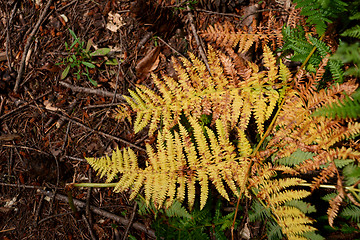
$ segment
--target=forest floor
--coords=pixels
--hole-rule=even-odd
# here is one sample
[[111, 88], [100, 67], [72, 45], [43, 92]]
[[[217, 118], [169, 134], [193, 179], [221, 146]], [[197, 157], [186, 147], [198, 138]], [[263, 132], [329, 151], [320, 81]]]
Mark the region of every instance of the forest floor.
[[[0, 109], [0, 239], [124, 239], [123, 235], [131, 235], [138, 239], [150, 239], [154, 237], [150, 219], [137, 213], [127, 193], [113, 193], [111, 188], [74, 188], [71, 192], [78, 210], [75, 215], [68, 205], [66, 184], [76, 182], [102, 182], [86, 162], [85, 157], [95, 157], [110, 154], [113, 149], [131, 146], [141, 155], [146, 142], [153, 140], [142, 134], [134, 134], [129, 122], [120, 122], [115, 119], [117, 105], [125, 103], [121, 95], [128, 95], [128, 90], [140, 83], [153, 88], [150, 72], [157, 74], [163, 71], [171, 73], [170, 56], [188, 56], [187, 52], [194, 52], [200, 59], [199, 48], [196, 41], [197, 34], [215, 23], [229, 21], [240, 27], [256, 16], [261, 20], [269, 12], [256, 9], [274, 9], [286, 17], [284, 6], [274, 1], [264, 1], [258, 6], [255, 1], [240, 1], [243, 5], [223, 8], [198, 5], [191, 9], [192, 20], [184, 5], [174, 5], [173, 1], [152, 1], [162, 4], [157, 7], [144, 5], [143, 1], [105, 0], [28, 0], [24, 1], [1, 0], [0, 9]], [[111, 52], [104, 56], [100, 54], [90, 57], [85, 55], [79, 60], [93, 63], [88, 65], [79, 63], [80, 71], [78, 76], [76, 63], [67, 74], [63, 73], [71, 56], [75, 53], [75, 49], [86, 50], [87, 42], [91, 53], [100, 48], [110, 48]], [[66, 45], [70, 48], [74, 40], [69, 28], [85, 44], [81, 47], [78, 43], [71, 50], [66, 50]], [[140, 4], [131, 6], [135, 1]]]

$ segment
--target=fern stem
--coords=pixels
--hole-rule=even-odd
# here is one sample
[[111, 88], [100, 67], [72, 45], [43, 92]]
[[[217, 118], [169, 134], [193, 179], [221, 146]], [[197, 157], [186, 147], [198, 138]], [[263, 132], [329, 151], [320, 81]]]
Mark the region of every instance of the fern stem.
[[277, 111], [270, 124], [263, 136], [259, 142], [256, 148], [253, 152], [251, 156], [254, 157], [260, 148], [262, 144], [266, 138], [270, 133], [272, 130], [277, 118], [280, 113], [280, 111], [282, 107], [284, 104], [285, 100], [285, 96], [284, 96], [279, 106]]
[[[309, 60], [316, 50], [316, 46], [315, 45], [303, 63], [300, 68], [301, 69], [303, 69]], [[323, 33], [320, 38], [319, 40], [322, 41], [325, 35], [325, 33]]]
[[[273, 128], [273, 127], [282, 107], [284, 104], [285, 100], [285, 96], [284, 96], [279, 106], [277, 111], [270, 124], [263, 136], [259, 142], [256, 148], [251, 155], [251, 157], [254, 157], [260, 148], [262, 144], [266, 138], [270, 133]], [[232, 240], [234, 239], [233, 231], [237, 215], [239, 205], [241, 197], [241, 194], [238, 199], [234, 216], [233, 223], [231, 230]], [[247, 183], [250, 173], [251, 166], [253, 161], [252, 160], [247, 171], [245, 180]], [[260, 199], [258, 199], [261, 203], [261, 204], [265, 205], [264, 204]], [[244, 185], [246, 184], [245, 182]]]
[[73, 186], [78, 187], [115, 187], [117, 183], [77, 183], [73, 184]]

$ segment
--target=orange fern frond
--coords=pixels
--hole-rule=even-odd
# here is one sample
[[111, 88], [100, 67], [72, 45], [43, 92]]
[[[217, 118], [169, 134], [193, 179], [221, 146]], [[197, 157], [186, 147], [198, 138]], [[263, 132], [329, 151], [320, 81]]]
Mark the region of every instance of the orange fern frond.
[[223, 23], [217, 23], [213, 26], [209, 26], [201, 35], [206, 41], [211, 42], [215, 42], [216, 46], [223, 47], [233, 47], [238, 46], [238, 53], [246, 53], [251, 47], [254, 43], [258, 46], [264, 47], [268, 43], [270, 42], [274, 45], [280, 46], [282, 44], [282, 40], [281, 27], [277, 28], [273, 26], [267, 28], [260, 26], [253, 29], [249, 34], [247, 30], [236, 30], [231, 23], [227, 22]]

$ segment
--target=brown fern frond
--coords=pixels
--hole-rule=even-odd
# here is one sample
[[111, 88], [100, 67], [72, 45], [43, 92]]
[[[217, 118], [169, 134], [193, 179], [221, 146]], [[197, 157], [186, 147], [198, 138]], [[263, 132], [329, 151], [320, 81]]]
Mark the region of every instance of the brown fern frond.
[[335, 175], [337, 171], [337, 169], [334, 163], [332, 162], [330, 162], [329, 166], [322, 170], [318, 175], [319, 176], [314, 177], [314, 179], [312, 182], [311, 189], [312, 191], [318, 188], [319, 188], [320, 184], [325, 183], [326, 183], [328, 179], [329, 179]]
[[249, 34], [247, 30], [236, 30], [231, 23], [227, 22], [223, 23], [217, 23], [213, 26], [209, 26], [201, 35], [206, 41], [211, 42], [215, 42], [216, 46], [223, 47], [232, 47], [238, 46], [239, 50], [238, 51], [239, 53], [243, 53], [247, 52], [254, 43], [258, 46], [264, 47], [263, 46], [270, 42], [274, 45], [280, 46], [282, 44], [282, 40], [281, 27], [275, 29], [274, 25], [269, 27], [265, 28], [261, 26], [254, 28]]
[[329, 224], [332, 228], [333, 227], [334, 221], [338, 213], [340, 206], [343, 201], [344, 196], [342, 194], [338, 194], [337, 196], [329, 201], [330, 206], [328, 210], [327, 211], [328, 218]]
[[295, 28], [299, 23], [301, 16], [300, 14], [301, 10], [300, 8], [295, 8], [295, 6], [292, 6], [289, 10], [289, 15], [287, 21], [287, 26], [290, 26], [291, 28]]

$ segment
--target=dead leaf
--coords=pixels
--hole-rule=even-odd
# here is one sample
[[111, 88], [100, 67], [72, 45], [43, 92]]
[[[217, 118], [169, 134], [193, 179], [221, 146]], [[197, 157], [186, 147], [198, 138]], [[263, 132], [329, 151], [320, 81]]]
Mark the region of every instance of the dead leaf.
[[6, 52], [0, 52], [0, 61], [5, 61], [7, 59], [6, 54]]
[[62, 110], [58, 108], [53, 106], [50, 101], [46, 100], [43, 102], [43, 103], [46, 109], [53, 111], [60, 111]]
[[149, 77], [151, 71], [153, 71], [156, 69], [159, 62], [158, 63], [158, 59], [160, 52], [161, 47], [155, 47], [155, 48], [149, 51], [144, 58], [141, 59], [137, 64], [135, 68], [137, 77], [140, 82], [144, 80], [148, 77]]
[[106, 28], [113, 32], [117, 32], [117, 30], [121, 28], [121, 27], [125, 25], [125, 24], [121, 16], [117, 13], [113, 14], [112, 12], [109, 12], [108, 17], [108, 21], [106, 25]]
[[45, 70], [55, 73], [55, 72], [59, 72], [61, 69], [60, 67], [52, 63], [49, 62], [47, 63], [40, 68], [37, 69], [41, 70]]

